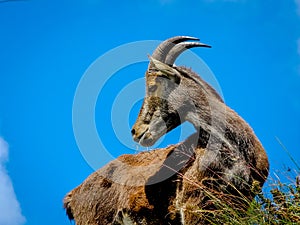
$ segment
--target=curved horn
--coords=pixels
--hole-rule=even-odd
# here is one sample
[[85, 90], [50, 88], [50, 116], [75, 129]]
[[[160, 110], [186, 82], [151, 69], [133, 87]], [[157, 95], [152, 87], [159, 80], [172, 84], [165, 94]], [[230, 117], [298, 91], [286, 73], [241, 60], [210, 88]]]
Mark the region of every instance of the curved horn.
[[190, 48], [197, 47], [206, 47], [210, 48], [212, 47], [208, 45], [203, 43], [197, 42], [183, 42], [185, 43], [180, 43], [176, 45], [171, 49], [166, 57], [165, 63], [169, 65], [173, 65], [177, 57], [184, 51]]
[[174, 46], [175, 45], [181, 42], [189, 40], [199, 40], [198, 38], [187, 36], [177, 36], [168, 39], [162, 42], [154, 51], [152, 55], [153, 58], [160, 61], [160, 62], [164, 62], [168, 53]]

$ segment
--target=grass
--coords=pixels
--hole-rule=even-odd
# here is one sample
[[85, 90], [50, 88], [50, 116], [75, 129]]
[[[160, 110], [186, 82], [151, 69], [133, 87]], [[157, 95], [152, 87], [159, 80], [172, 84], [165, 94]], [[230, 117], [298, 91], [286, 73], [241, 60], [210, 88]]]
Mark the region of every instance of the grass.
[[212, 218], [211, 224], [251, 224], [260, 224], [258, 225], [267, 224], [275, 225], [284, 224], [300, 224], [300, 180], [299, 176], [295, 178], [295, 183], [285, 184], [277, 180], [276, 184], [272, 184], [269, 197], [267, 197], [262, 193], [257, 194], [256, 198], [250, 204], [250, 206], [246, 212], [244, 213], [229, 206], [223, 205], [223, 210]]
[[259, 209], [258, 213], [260, 214], [260, 219], [258, 224], [300, 224], [300, 177], [297, 176], [294, 183], [287, 184], [277, 181], [276, 185], [270, 190], [271, 198], [266, 198], [261, 192], [257, 197], [256, 203], [257, 207], [255, 208]]
[[[295, 177], [294, 182], [287, 183], [283, 183], [278, 180], [276, 181], [269, 181], [270, 191], [264, 194], [262, 192], [258, 193], [253, 201], [246, 204], [249, 205], [247, 210], [240, 208], [229, 200], [233, 196], [226, 196], [226, 194], [222, 194], [223, 196], [218, 195], [218, 197], [214, 198], [214, 194], [210, 194], [210, 198], [215, 207], [213, 210], [193, 210], [203, 220], [205, 224], [220, 225], [218, 224], [233, 225], [261, 225], [268, 224], [272, 225], [291, 224], [300, 224], [300, 177], [299, 175]], [[224, 197], [229, 197], [224, 201]], [[186, 209], [191, 212], [192, 209]], [[246, 199], [242, 199], [246, 203]]]
[[[293, 179], [286, 183], [281, 182], [278, 176], [275, 181], [274, 179], [268, 179], [267, 189], [269, 189], [268, 193], [258, 192], [253, 202], [248, 202], [249, 206], [247, 210], [240, 209], [225, 201], [220, 201], [220, 198], [214, 201], [217, 210], [214, 210], [206, 213], [205, 219], [210, 224], [216, 225], [219, 224], [238, 225], [242, 224], [249, 225], [262, 225], [267, 224], [274, 225], [289, 224], [293, 225], [300, 224], [300, 177], [299, 172]], [[254, 183], [254, 189], [256, 188]]]

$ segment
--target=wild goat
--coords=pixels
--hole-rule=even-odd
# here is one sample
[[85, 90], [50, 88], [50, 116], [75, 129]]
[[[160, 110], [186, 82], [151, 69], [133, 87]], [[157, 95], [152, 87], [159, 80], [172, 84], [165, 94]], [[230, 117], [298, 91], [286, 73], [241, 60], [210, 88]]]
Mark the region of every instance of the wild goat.
[[79, 186], [66, 195], [64, 202], [64, 206], [70, 219], [75, 219], [77, 225], [106, 225], [110, 224], [129, 225], [179, 224], [194, 225], [207, 223], [207, 212], [212, 211], [218, 208], [218, 202], [223, 201], [238, 209], [245, 209], [254, 197], [256, 188], [259, 192], [268, 174], [269, 166], [267, 156], [261, 144], [247, 123], [225, 104], [215, 90], [190, 69], [173, 65], [178, 55], [186, 49], [194, 47], [210, 47], [199, 42], [197, 38], [185, 36], [176, 36], [161, 43], [150, 57], [150, 62], [146, 75], [146, 95], [136, 122], [131, 131], [135, 141], [145, 146], [151, 146], [163, 135], [186, 121], [191, 122], [197, 131], [184, 141], [166, 148], [154, 150], [133, 155], [124, 155], [111, 162], [91, 175]]

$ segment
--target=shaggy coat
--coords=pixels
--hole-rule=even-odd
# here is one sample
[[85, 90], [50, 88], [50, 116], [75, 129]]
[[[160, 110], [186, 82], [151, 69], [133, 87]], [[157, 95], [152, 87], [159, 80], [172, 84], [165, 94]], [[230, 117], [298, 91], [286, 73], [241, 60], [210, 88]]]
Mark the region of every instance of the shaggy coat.
[[146, 75], [146, 94], [142, 108], [132, 130], [133, 139], [144, 146], [151, 146], [164, 134], [186, 121], [194, 125], [196, 132], [183, 142], [163, 148], [131, 155], [122, 155], [105, 166], [92, 174], [79, 186], [67, 194], [64, 200], [64, 207], [70, 219], [74, 219], [77, 225], [152, 225], [162, 224], [195, 225], [208, 223], [207, 218], [211, 212], [218, 209], [220, 200], [239, 210], [245, 210], [256, 194], [261, 189], [268, 174], [269, 166], [267, 156], [261, 144], [248, 124], [235, 112], [226, 105], [214, 89], [191, 70], [184, 67], [178, 67], [173, 65], [176, 58], [184, 49], [192, 47], [210, 47], [202, 43], [196, 42], [182, 42], [188, 40], [198, 40], [192, 37], [178, 36], [167, 40], [160, 45], [150, 58], [150, 63]]

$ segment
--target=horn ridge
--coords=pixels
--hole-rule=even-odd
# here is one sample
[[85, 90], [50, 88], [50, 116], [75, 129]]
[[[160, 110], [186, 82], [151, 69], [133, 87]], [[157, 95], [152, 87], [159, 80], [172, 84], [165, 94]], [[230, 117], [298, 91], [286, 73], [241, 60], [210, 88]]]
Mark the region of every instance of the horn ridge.
[[204, 47], [211, 48], [211, 46], [200, 42], [182, 42], [184, 43], [179, 43], [174, 46], [169, 52], [166, 57], [165, 63], [169, 65], [173, 65], [178, 56], [184, 51], [191, 48], [196, 47]]
[[165, 60], [169, 52], [175, 45], [185, 41], [192, 40], [199, 40], [198, 38], [189, 36], [175, 36], [164, 41], [155, 49], [152, 55], [153, 58], [162, 62], [165, 62]]

